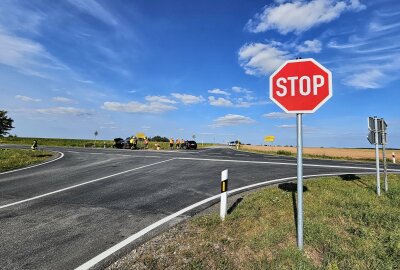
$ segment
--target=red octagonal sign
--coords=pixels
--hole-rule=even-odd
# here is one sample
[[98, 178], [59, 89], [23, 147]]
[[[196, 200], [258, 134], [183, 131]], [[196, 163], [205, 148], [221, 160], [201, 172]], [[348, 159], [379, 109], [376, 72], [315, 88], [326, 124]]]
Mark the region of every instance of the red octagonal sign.
[[270, 99], [283, 109], [286, 113], [313, 113], [329, 99], [332, 95], [332, 77], [331, 72], [312, 58], [308, 59], [290, 60], [286, 62], [270, 76]]

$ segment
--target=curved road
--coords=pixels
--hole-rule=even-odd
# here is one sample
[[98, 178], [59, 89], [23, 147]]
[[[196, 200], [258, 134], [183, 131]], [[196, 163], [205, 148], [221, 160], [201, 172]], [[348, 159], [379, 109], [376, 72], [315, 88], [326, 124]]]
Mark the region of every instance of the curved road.
[[[219, 194], [220, 184], [220, 172], [225, 169], [229, 169], [229, 188], [232, 189], [281, 178], [296, 176], [296, 162], [294, 158], [238, 152], [227, 148], [213, 148], [196, 151], [139, 151], [104, 149], [50, 148], [46, 150], [61, 151], [65, 157], [53, 162], [24, 170], [0, 175], [0, 269], [74, 269], [82, 265], [84, 270], [88, 261], [136, 233], [190, 205]], [[374, 163], [368, 163], [304, 159], [304, 175], [366, 173], [374, 173]], [[95, 265], [100, 268], [120, 252], [138, 245], [149, 238], [215, 202], [215, 200], [176, 217], [146, 234], [136, 239], [115, 254]], [[392, 172], [400, 173], [400, 166], [389, 165]]]

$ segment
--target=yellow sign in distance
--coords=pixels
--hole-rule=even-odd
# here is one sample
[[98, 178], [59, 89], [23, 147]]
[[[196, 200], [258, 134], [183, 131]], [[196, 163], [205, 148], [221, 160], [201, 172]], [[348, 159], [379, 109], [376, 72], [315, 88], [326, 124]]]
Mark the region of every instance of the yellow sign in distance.
[[274, 142], [275, 138], [276, 137], [271, 135], [269, 136], [265, 136], [264, 139], [265, 142]]
[[138, 132], [140, 133], [136, 133], [136, 137], [139, 139], [145, 139], [145, 137], [146, 137], [144, 133]]

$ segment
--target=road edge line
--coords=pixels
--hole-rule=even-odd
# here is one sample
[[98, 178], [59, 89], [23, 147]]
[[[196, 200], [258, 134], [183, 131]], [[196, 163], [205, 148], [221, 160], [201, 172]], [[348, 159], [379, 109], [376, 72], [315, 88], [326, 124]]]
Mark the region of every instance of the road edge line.
[[[109, 248], [103, 252], [86, 262], [74, 269], [77, 270], [86, 270], [90, 269], [98, 264], [116, 252], [130, 244], [139, 238], [145, 235], [155, 229], [177, 217], [204, 204], [209, 202], [220, 198], [220, 194], [215, 195], [188, 206], [170, 215], [165, 217], [130, 236], [124, 240]], [[297, 179], [297, 175], [292, 177], [288, 177], [270, 180], [246, 186], [229, 191], [228, 190], [228, 194], [234, 194], [239, 193], [246, 190], [253, 189], [258, 187], [272, 185], [278, 183]], [[346, 173], [334, 173], [326, 174], [306, 175], [302, 177], [305, 178], [321, 177], [330, 176], [337, 176], [351, 174], [362, 174], [366, 175], [375, 173], [371, 172], [360, 172], [354, 173], [348, 172]]]

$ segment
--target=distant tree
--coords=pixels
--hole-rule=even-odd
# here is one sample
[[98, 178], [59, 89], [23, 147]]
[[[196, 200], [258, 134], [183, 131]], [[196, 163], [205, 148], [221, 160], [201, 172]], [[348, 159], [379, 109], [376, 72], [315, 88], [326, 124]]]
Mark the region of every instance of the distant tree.
[[156, 136], [155, 136], [151, 138], [149, 138], [149, 141], [162, 142], [167, 142], [170, 140], [166, 137], [162, 137], [158, 135]]
[[0, 110], [0, 136], [3, 136], [9, 133], [7, 132], [13, 128], [12, 124], [14, 120], [7, 116], [7, 111]]

